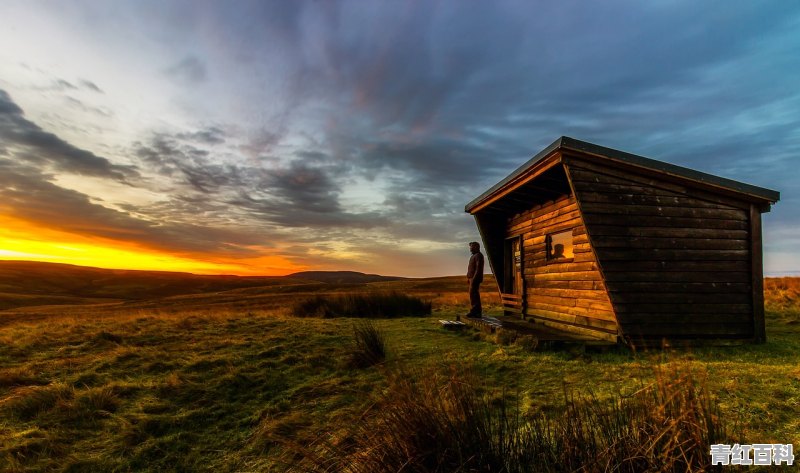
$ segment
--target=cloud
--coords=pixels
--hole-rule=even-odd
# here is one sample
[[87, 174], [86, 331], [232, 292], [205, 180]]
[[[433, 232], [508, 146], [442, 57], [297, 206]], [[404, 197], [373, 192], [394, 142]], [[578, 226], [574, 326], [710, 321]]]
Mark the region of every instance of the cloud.
[[183, 140], [200, 142], [200, 143], [208, 145], [213, 145], [225, 143], [225, 133], [220, 127], [211, 126], [197, 131], [186, 133], [179, 133], [175, 137]]
[[[669, 2], [641, 3], [527, 2], [510, 0], [464, 4], [456, 1], [419, 2], [245, 2], [237, 5], [174, 3], [166, 9], [140, 3], [103, 11], [110, 15], [154, 18], [144, 26], [147, 37], [165, 38], [165, 52], [178, 60], [160, 72], [182, 86], [204, 84], [202, 96], [195, 87], [181, 87], [177, 97], [165, 92], [166, 111], [152, 112], [152, 130], [114, 148], [137, 164], [126, 168], [71, 145], [31, 123], [9, 98], [0, 95], [0, 157], [14, 156], [45, 174], [70, 170], [129, 183], [162, 196], [158, 202], [114, 205], [143, 220], [185, 224], [201, 220], [216, 226], [266, 234], [289, 245], [319, 247], [354, 255], [352, 264], [365, 268], [405, 257], [423, 264], [426, 255], [445, 266], [437, 274], [461, 271], [461, 249], [447, 245], [476, 239], [476, 228], [462, 207], [562, 134], [782, 191], [784, 199], [766, 219], [795, 228], [800, 215], [795, 204], [800, 191], [794, 164], [800, 148], [798, 38], [800, 7], [787, 3]], [[91, 103], [83, 93], [101, 90], [83, 78], [55, 83], [75, 108]], [[183, 117], [188, 100], [213, 113]], [[318, 253], [298, 250], [290, 256], [310, 263]], [[212, 70], [226, 86], [215, 90], [208, 77]], [[325, 264], [351, 264], [331, 256]]]
[[187, 56], [175, 64], [169, 67], [165, 70], [166, 74], [186, 84], [198, 84], [206, 81], [207, 77], [207, 69], [205, 63], [195, 56]]
[[112, 117], [113, 113], [109, 110], [98, 107], [91, 106], [86, 104], [82, 101], [71, 96], [64, 96], [64, 100], [72, 107], [87, 113], [95, 114], [99, 116], [107, 119]]
[[86, 79], [79, 79], [79, 83], [83, 88], [99, 93], [104, 93], [103, 90], [94, 83], [93, 82]]
[[13, 149], [16, 156], [28, 162], [55, 170], [83, 175], [108, 178], [123, 182], [129, 179], [139, 177], [136, 169], [132, 167], [113, 164], [107, 159], [71, 145], [54, 134], [44, 131], [37, 125], [25, 118], [22, 110], [10, 97], [4, 90], [0, 90], [0, 138], [4, 139], [6, 149]]
[[51, 82], [48, 86], [42, 87], [36, 87], [40, 90], [65, 91], [75, 91], [86, 90], [102, 94], [104, 92], [94, 83], [86, 79], [78, 79], [76, 83], [61, 78], [57, 78]]
[[151, 171], [167, 179], [164, 189], [169, 196], [168, 203], [160, 205], [157, 211], [166, 218], [170, 215], [193, 215], [197, 213], [234, 213], [245, 222], [295, 228], [318, 228], [352, 226], [359, 228], [374, 227], [385, 221], [384, 217], [374, 212], [349, 212], [339, 203], [342, 192], [341, 180], [345, 180], [349, 168], [323, 160], [326, 155], [310, 151], [298, 152], [295, 158], [287, 163], [235, 162], [221, 163], [219, 157], [210, 148], [219, 140], [208, 138], [208, 129], [197, 132], [157, 133], [147, 143], [136, 143], [134, 153], [140, 160], [140, 167], [144, 173]]
[[55, 90], [77, 90], [77, 87], [75, 86], [71, 83], [67, 81], [62, 79], [59, 79], [53, 82], [52, 88]]
[[[263, 235], [242, 229], [226, 229], [202, 223], [180, 223], [181, 219], [167, 220], [150, 220], [134, 217], [129, 213], [106, 207], [79, 192], [63, 188], [51, 182], [53, 176], [41, 173], [33, 167], [16, 163], [0, 157], [0, 213], [34, 223], [43, 227], [86, 236], [91, 236], [144, 245], [152, 248], [177, 254], [194, 256], [205, 253], [209, 255], [225, 255], [239, 257], [258, 256], [258, 252], [247, 247], [263, 243]], [[130, 210], [141, 212], [142, 207], [130, 206]]]

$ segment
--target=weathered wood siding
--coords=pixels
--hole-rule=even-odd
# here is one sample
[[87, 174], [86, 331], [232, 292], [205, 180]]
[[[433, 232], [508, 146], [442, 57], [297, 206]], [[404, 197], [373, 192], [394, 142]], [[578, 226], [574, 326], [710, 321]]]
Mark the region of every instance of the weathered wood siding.
[[[508, 219], [506, 230], [506, 237], [522, 235], [523, 242], [526, 306], [525, 315], [555, 328], [603, 339], [615, 341], [617, 334], [617, 322], [592, 250], [589, 243], [584, 225], [574, 196], [566, 196], [533, 207]], [[546, 234], [573, 229], [573, 244], [574, 258], [572, 262], [547, 264], [546, 255]]]
[[754, 336], [749, 205], [714, 194], [707, 193], [665, 181], [607, 167], [599, 167], [587, 161], [571, 159], [567, 169], [622, 332], [634, 341], [642, 339], [750, 338]]

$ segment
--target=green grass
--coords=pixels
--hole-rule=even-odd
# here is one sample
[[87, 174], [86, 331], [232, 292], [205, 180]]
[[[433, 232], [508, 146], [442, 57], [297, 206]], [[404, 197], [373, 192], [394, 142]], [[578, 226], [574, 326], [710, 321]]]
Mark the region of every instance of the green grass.
[[348, 428], [386, 398], [391, 385], [390, 372], [401, 367], [444, 373], [463, 366], [471, 371], [492, 406], [505, 396], [514, 395], [524, 416], [561, 415], [566, 407], [564, 391], [594, 397], [600, 402], [627, 397], [656, 380], [656, 367], [687, 366], [701, 379], [731, 425], [731, 432], [739, 443], [793, 443], [800, 447], [800, 312], [796, 299], [767, 307], [768, 344], [635, 353], [625, 352], [589, 353], [577, 350], [537, 351], [524, 338], [497, 345], [489, 334], [465, 331], [461, 333], [442, 330], [436, 319], [460, 314], [464, 308], [451, 292], [443, 291], [439, 302], [434, 298], [434, 317], [405, 317], [373, 321], [388, 346], [385, 362], [366, 368], [351, 367], [354, 318], [293, 318], [278, 310], [241, 310], [222, 307], [206, 311], [166, 310], [152, 313], [142, 309], [100, 317], [85, 315], [82, 308], [71, 308], [27, 321], [22, 318], [0, 326], [0, 471], [282, 471], [288, 444], [306, 446], [332, 435], [349, 436]]

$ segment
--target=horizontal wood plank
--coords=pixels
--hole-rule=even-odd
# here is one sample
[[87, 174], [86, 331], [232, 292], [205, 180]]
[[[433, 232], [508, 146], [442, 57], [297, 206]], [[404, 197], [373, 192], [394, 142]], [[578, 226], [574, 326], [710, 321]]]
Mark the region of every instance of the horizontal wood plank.
[[[743, 210], [735, 209], [730, 210], [716, 209], [698, 208], [683, 206], [664, 206], [630, 205], [605, 204], [589, 202], [585, 202], [581, 204], [584, 214], [618, 215], [633, 216], [650, 216], [684, 218], [735, 220], [746, 221], [747, 215]], [[589, 230], [591, 234], [591, 228]]]
[[729, 323], [725, 324], [713, 323], [678, 324], [668, 322], [664, 323], [650, 323], [638, 325], [634, 324], [628, 324], [628, 330], [626, 335], [634, 339], [639, 335], [643, 335], [646, 337], [657, 337], [662, 336], [666, 338], [676, 338], [674, 339], [686, 338], [724, 336], [736, 336], [745, 337], [752, 336], [753, 331], [752, 322], [746, 323]]
[[601, 277], [598, 271], [572, 271], [570, 272], [548, 273], [540, 273], [538, 274], [534, 273], [534, 281], [576, 281], [597, 280], [601, 280]]
[[[713, 314], [705, 313], [700, 314], [692, 313], [683, 313], [655, 312], [653, 313], [629, 313], [619, 314], [619, 320], [624, 321], [625, 324], [637, 325], [643, 327], [649, 324], [669, 324], [667, 323], [694, 325], [701, 324], [747, 323], [751, 319], [748, 314], [738, 313], [717, 313]], [[679, 327], [674, 331], [681, 331]]]
[[592, 237], [601, 236], [636, 237], [677, 238], [721, 238], [739, 240], [747, 240], [749, 233], [745, 230], [735, 230], [725, 229], [703, 228], [657, 227], [649, 227], [637, 226], [635, 221], [632, 225], [604, 225], [596, 224], [592, 226]]
[[664, 292], [660, 293], [646, 292], [635, 292], [611, 293], [611, 298], [616, 305], [630, 303], [652, 303], [656, 301], [660, 304], [715, 304], [719, 303], [750, 304], [750, 297], [749, 292], [744, 291], [740, 293], [684, 293], [686, 292], [674, 293]]
[[713, 219], [682, 217], [660, 216], [637, 216], [632, 219], [630, 215], [601, 213], [593, 214], [589, 213], [583, 215], [583, 219], [589, 227], [589, 234], [592, 235], [592, 230], [596, 225], [609, 226], [623, 226], [662, 227], [692, 229], [692, 228], [707, 229], [732, 230], [748, 230], [748, 222], [738, 219]]
[[630, 272], [647, 271], [670, 272], [682, 272], [680, 273], [702, 271], [727, 272], [733, 271], [740, 272], [745, 272], [749, 270], [749, 262], [744, 260], [736, 261], [663, 261], [610, 261], [604, 261], [603, 266], [604, 273], [617, 272]]
[[749, 241], [745, 239], [741, 240], [735, 239], [688, 238], [666, 238], [644, 237], [617, 237], [594, 235], [594, 248], [616, 248], [649, 249], [653, 248], [682, 250], [683, 249], [720, 250], [749, 250]]
[[577, 159], [570, 157], [567, 162], [567, 171], [576, 191], [583, 189], [582, 183], [606, 183], [619, 184], [624, 186], [633, 184], [640, 187], [658, 189], [675, 193], [679, 195], [686, 195], [707, 201], [728, 205], [735, 208], [748, 209], [750, 204], [740, 199], [698, 188], [698, 187], [670, 181], [668, 176], [661, 174], [657, 177], [643, 175], [620, 169], [613, 169], [607, 166], [599, 166], [586, 160]]
[[615, 305], [617, 314], [622, 318], [622, 314], [652, 314], [656, 313], [673, 314], [692, 314], [696, 316], [699, 314], [711, 315], [716, 314], [752, 314], [752, 306], [748, 303], [734, 304], [736, 303], [664, 303], [660, 304], [654, 303], [619, 303]]
[[640, 282], [653, 282], [698, 283], [748, 283], [750, 279], [748, 272], [703, 272], [699, 271], [689, 272], [634, 271], [627, 271], [623, 272], [605, 272], [605, 280], [607, 284], [617, 283]]
[[[588, 179], [581, 175], [574, 178], [574, 183], [581, 194], [594, 192], [598, 193], [613, 194], [629, 194], [641, 196], [669, 198], [674, 197], [686, 197], [686, 193], [680, 193], [655, 187], [646, 187], [631, 181], [626, 181], [612, 178], [598, 182]], [[738, 208], [745, 209], [747, 204], [731, 205], [730, 201], [718, 196], [710, 199], [704, 199], [697, 194], [694, 198], [698, 203], [712, 205], [731, 209]]]
[[534, 268], [534, 274], [541, 274], [558, 273], [578, 271], [596, 271], [598, 268], [596, 263], [592, 262], [572, 262], [570, 263], [556, 263]]
[[514, 215], [508, 219], [508, 227], [512, 227], [520, 223], [563, 208], [570, 205], [575, 205], [576, 201], [573, 196], [564, 196], [556, 200], [544, 203], [544, 204], [532, 207], [531, 209]]
[[588, 290], [584, 290], [538, 287], [534, 287], [527, 290], [528, 298], [530, 299], [542, 296], [558, 297], [571, 298], [585, 300], [608, 300], [608, 296], [603, 291], [590, 289]]
[[658, 261], [673, 260], [696, 261], [749, 261], [750, 252], [747, 250], [714, 250], [714, 251], [695, 249], [682, 250], [662, 249], [638, 249], [632, 250], [603, 248], [595, 250], [601, 262], [610, 261]]
[[701, 208], [706, 209], [722, 210], [743, 211], [729, 206], [701, 200], [694, 198], [676, 195], [669, 196], [661, 195], [650, 195], [630, 193], [623, 190], [616, 193], [606, 193], [590, 191], [579, 192], [581, 205], [584, 206], [588, 203], [623, 205], [663, 206]]
[[595, 309], [590, 309], [582, 307], [567, 307], [553, 304], [541, 303], [534, 301], [529, 301], [528, 306], [528, 312], [545, 311], [567, 315], [581, 316], [587, 318], [608, 321], [616, 323], [616, 317], [613, 311], [609, 310]]
[[538, 308], [527, 310], [527, 316], [532, 317], [543, 318], [558, 322], [609, 332], [617, 333], [617, 325], [615, 321], [597, 319], [576, 315], [566, 314], [556, 311], [554, 311]]
[[698, 282], [694, 283], [682, 282], [643, 282], [628, 282], [623, 285], [615, 285], [615, 287], [608, 287], [613, 299], [614, 295], [618, 293], [649, 293], [656, 294], [660, 293], [711, 294], [746, 293], [750, 291], [750, 285], [746, 283], [718, 283]]

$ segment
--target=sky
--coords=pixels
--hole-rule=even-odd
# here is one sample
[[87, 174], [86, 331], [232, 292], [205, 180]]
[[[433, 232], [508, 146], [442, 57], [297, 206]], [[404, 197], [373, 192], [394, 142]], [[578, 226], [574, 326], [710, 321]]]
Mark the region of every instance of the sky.
[[562, 135], [780, 191], [782, 199], [763, 218], [766, 275], [800, 273], [800, 1], [479, 1], [70, 1], [2, 0], [0, 10], [0, 259], [34, 260], [113, 268], [173, 270], [207, 274], [281, 275], [304, 270], [348, 270], [416, 277], [463, 274], [469, 254], [466, 242], [479, 239], [477, 227], [463, 206]]

